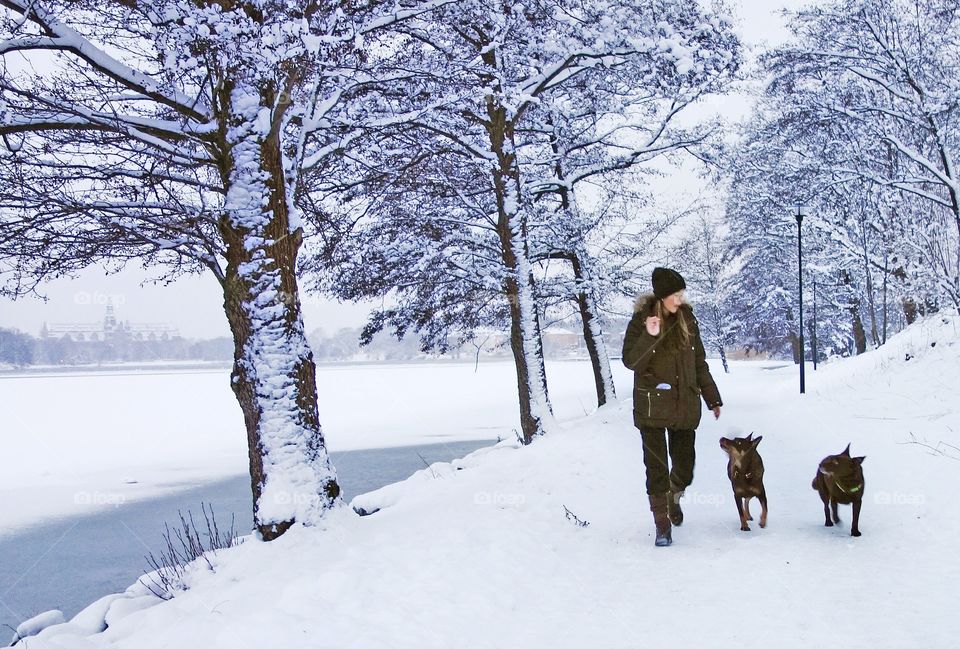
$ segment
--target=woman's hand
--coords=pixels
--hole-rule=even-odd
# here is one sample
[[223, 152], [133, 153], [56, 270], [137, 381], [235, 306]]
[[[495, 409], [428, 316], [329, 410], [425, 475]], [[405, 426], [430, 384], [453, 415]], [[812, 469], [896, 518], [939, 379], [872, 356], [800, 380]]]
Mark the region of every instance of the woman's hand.
[[647, 332], [652, 336], [658, 336], [660, 332], [660, 318], [653, 316], [646, 318], [645, 323]]
[[713, 413], [715, 417], [715, 419], [719, 419], [719, 418], [721, 411], [721, 406], [715, 406], [712, 410]]

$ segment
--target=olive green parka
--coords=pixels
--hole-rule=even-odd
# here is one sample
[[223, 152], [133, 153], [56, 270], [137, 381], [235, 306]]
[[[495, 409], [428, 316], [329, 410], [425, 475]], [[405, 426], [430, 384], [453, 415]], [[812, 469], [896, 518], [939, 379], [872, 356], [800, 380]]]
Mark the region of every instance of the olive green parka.
[[[639, 296], [635, 302], [634, 313], [624, 337], [622, 359], [625, 366], [634, 371], [634, 425], [638, 426], [693, 430], [699, 425], [702, 412], [701, 397], [709, 409], [722, 405], [722, 400], [707, 363], [698, 324], [689, 305], [683, 304], [675, 315], [665, 313], [659, 336], [651, 336], [645, 326], [646, 318], [652, 316], [657, 298], [651, 293]], [[683, 345], [678, 318], [682, 315], [691, 334], [688, 343]]]

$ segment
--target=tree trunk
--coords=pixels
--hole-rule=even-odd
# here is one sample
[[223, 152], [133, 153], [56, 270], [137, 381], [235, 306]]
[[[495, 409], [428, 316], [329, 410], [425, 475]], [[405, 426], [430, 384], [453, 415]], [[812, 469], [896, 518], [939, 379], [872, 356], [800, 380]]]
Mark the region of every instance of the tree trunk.
[[871, 337], [874, 348], [879, 347], [880, 343], [876, 314], [876, 304], [870, 263], [869, 258], [869, 243], [867, 239], [866, 215], [861, 213], [860, 225], [861, 229], [861, 247], [864, 267], [867, 303], [868, 308], [871, 328]]
[[851, 315], [856, 354], [859, 355], [866, 352], [867, 346], [867, 337], [860, 314], [859, 303], [859, 299], [855, 299], [849, 308], [849, 311]]
[[[715, 347], [719, 354], [725, 373], [729, 375], [730, 371], [729, 366], [725, 351], [725, 342], [727, 339], [723, 330], [723, 315], [715, 302], [711, 307], [713, 319], [713, 328], [715, 332]], [[749, 347], [746, 347], [745, 358], [749, 353]]]
[[847, 271], [841, 271], [841, 279], [846, 286], [850, 289], [851, 302], [847, 309], [851, 316], [854, 341], [856, 354], [859, 355], [866, 351], [866, 344], [867, 338], [860, 312], [861, 301], [855, 289], [852, 285], [852, 281]]
[[616, 395], [611, 366], [600, 323], [597, 315], [594, 297], [589, 285], [590, 280], [589, 273], [582, 262], [580, 253], [574, 252], [571, 259], [575, 277], [577, 284], [580, 289], [577, 294], [577, 301], [581, 316], [586, 347], [591, 361], [598, 401], [598, 407], [606, 404], [608, 400], [616, 400]]
[[909, 325], [915, 322], [918, 316], [918, 308], [916, 303], [911, 297], [904, 297], [901, 301], [902, 308], [907, 325]]
[[487, 101], [489, 121], [487, 127], [492, 151], [498, 163], [493, 168], [493, 177], [498, 213], [497, 231], [500, 239], [502, 259], [508, 271], [504, 284], [504, 291], [508, 301], [511, 321], [511, 347], [516, 365], [521, 416], [522, 442], [528, 445], [536, 436], [544, 434], [552, 421], [552, 410], [548, 395], [539, 318], [537, 311], [532, 264], [530, 260], [526, 213], [521, 205], [518, 167], [513, 142], [513, 125], [507, 118], [506, 109], [489, 95]]
[[[581, 241], [570, 241], [571, 249], [567, 258], [571, 262], [577, 287], [576, 300], [581, 316], [585, 344], [591, 361], [599, 407], [616, 398], [615, 389], [609, 358], [597, 315], [596, 302], [590, 284], [592, 278], [585, 261], [589, 259], [589, 254], [579, 248]], [[572, 187], [564, 186], [559, 191], [562, 209], [569, 213], [574, 223], [579, 223], [580, 217]], [[551, 137], [551, 148], [556, 158], [555, 172], [559, 180], [565, 179], [559, 140], [555, 130]], [[554, 127], [554, 120], [548, 115], [546, 121], [550, 127]]]
[[871, 330], [871, 336], [874, 348], [879, 347], [881, 343], [878, 330], [879, 328], [877, 322], [874, 290], [870, 268], [868, 264], [865, 264], [867, 295], [868, 300]]
[[280, 145], [277, 134], [239, 133], [231, 144], [225, 210], [219, 226], [227, 246], [227, 270], [223, 284], [224, 308], [234, 337], [235, 349], [231, 385], [245, 416], [255, 525], [263, 540], [273, 540], [297, 521], [310, 525], [329, 508], [342, 505], [339, 486], [327, 453], [319, 420], [314, 361], [304, 333], [295, 269], [303, 230], [291, 230]]
[[531, 264], [526, 247], [525, 225], [521, 215], [515, 214], [507, 225], [507, 232], [501, 232], [503, 260], [511, 272], [505, 282], [505, 292], [510, 305], [511, 327], [510, 343], [516, 365], [521, 417], [522, 442], [527, 445], [537, 436], [545, 433], [552, 418], [552, 410], [548, 396], [539, 318], [535, 306], [535, 298]]
[[[909, 325], [916, 321], [918, 314], [918, 308], [915, 300], [910, 296], [901, 298], [901, 306], [907, 325]], [[900, 282], [905, 283], [907, 278], [906, 271], [902, 266], [897, 266], [890, 274]]]
[[888, 290], [889, 270], [888, 265], [889, 255], [889, 251], [886, 250], [884, 260], [884, 269], [882, 289], [882, 302], [883, 306], [882, 315], [882, 344], [886, 344], [889, 324]]

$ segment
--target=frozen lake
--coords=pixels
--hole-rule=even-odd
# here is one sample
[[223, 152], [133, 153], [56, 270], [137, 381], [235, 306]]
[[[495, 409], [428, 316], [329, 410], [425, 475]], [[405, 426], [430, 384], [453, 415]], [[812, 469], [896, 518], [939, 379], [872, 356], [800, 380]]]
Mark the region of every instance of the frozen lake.
[[[175, 523], [178, 509], [199, 515], [201, 501], [213, 504], [219, 523], [228, 527], [231, 513], [236, 513], [236, 531], [244, 534], [252, 522], [246, 444], [241, 412], [229, 387], [228, 368], [141, 368], [108, 371], [42, 372], [0, 375], [0, 409], [3, 427], [0, 455], [6, 461], [0, 484], [0, 625], [12, 625], [45, 609], [60, 608], [69, 616], [97, 597], [123, 589], [143, 573], [146, 553], [159, 551], [164, 522]], [[514, 365], [509, 360], [481, 362], [318, 366], [318, 393], [325, 438], [347, 498], [402, 479], [431, 462], [448, 461], [503, 438], [514, 437], [519, 418]], [[593, 381], [588, 361], [548, 361], [547, 368], [554, 410], [560, 420], [581, 417], [596, 408]], [[630, 374], [617, 362], [614, 367], [620, 392], [629, 395]]]

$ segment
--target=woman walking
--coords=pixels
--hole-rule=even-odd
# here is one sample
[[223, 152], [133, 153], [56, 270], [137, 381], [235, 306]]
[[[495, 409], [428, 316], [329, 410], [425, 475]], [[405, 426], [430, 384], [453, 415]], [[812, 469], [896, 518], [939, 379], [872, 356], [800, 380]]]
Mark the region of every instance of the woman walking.
[[634, 372], [634, 423], [641, 433], [647, 492], [656, 527], [656, 546], [669, 546], [672, 542], [671, 525], [680, 526], [684, 518], [678, 501], [693, 480], [695, 431], [701, 420], [701, 397], [717, 419], [720, 415], [722, 400], [708, 367], [697, 321], [690, 306], [684, 303], [685, 280], [673, 269], [657, 267], [652, 274], [653, 293], [639, 296], [624, 339], [622, 359], [625, 365]]

